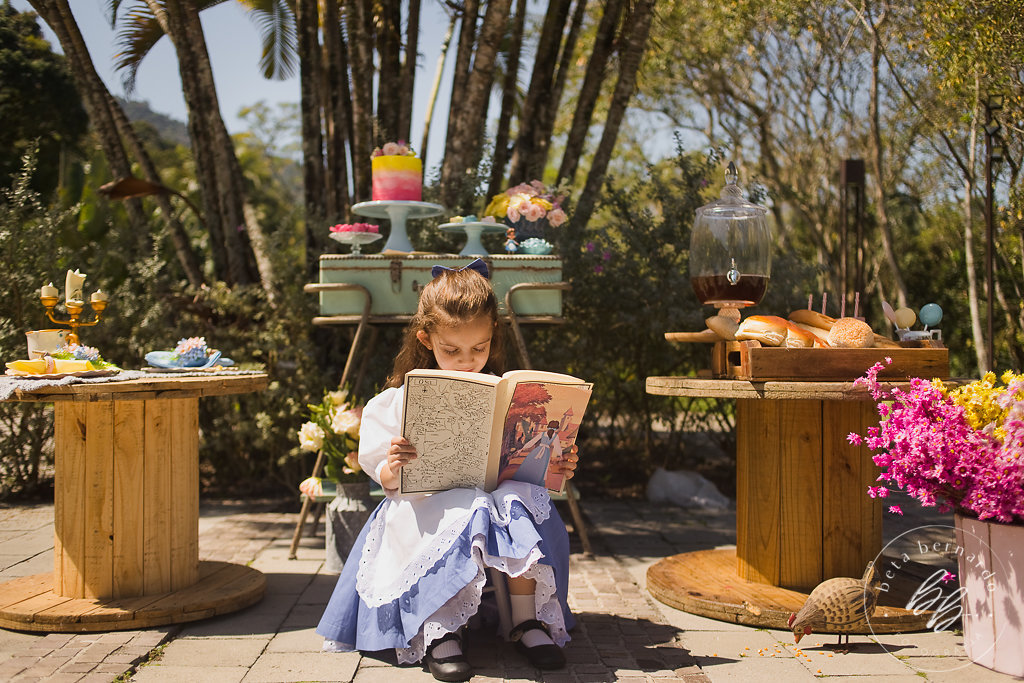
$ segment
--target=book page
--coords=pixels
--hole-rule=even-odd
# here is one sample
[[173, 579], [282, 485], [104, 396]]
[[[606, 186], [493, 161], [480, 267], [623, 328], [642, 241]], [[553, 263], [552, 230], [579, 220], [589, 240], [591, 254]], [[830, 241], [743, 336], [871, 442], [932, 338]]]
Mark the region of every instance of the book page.
[[566, 375], [531, 373], [524, 372], [514, 379], [519, 379], [498, 399], [498, 405], [504, 409], [504, 414], [496, 416], [501, 422], [499, 471], [497, 477], [498, 483], [508, 479], [528, 482], [543, 486], [555, 492], [563, 492], [565, 484], [564, 474], [552, 471], [551, 464], [559, 462], [563, 453], [567, 454], [575, 443], [582, 420], [592, 392], [592, 384]]
[[415, 370], [406, 375], [403, 436], [415, 446], [419, 457], [402, 468], [400, 489], [402, 493], [436, 492], [460, 487], [484, 487], [486, 477], [489, 441], [495, 401], [495, 385], [500, 378], [472, 373]]

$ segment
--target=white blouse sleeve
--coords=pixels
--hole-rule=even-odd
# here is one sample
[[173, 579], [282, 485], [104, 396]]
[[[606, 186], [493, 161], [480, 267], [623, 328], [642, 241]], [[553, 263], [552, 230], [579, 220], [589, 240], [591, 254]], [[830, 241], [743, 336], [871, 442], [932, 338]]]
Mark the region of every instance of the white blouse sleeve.
[[394, 437], [401, 435], [401, 419], [404, 396], [404, 387], [387, 389], [368, 401], [364, 408], [361, 421], [358, 457], [360, 466], [375, 482], [380, 483], [380, 472], [386, 464], [387, 452]]

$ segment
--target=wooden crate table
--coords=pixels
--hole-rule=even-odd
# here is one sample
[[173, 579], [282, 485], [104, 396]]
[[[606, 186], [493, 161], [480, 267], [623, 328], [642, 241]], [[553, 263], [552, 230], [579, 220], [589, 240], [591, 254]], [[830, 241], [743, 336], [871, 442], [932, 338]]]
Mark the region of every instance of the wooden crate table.
[[17, 579], [0, 585], [0, 627], [17, 630], [56, 632], [88, 632], [132, 629], [191, 621], [238, 610], [262, 599], [266, 579], [260, 571], [237, 564], [199, 560], [198, 401], [200, 397], [257, 392], [267, 387], [268, 375], [258, 373], [197, 376], [162, 374], [120, 381], [51, 386], [31, 391], [18, 390], [7, 400], [54, 403], [55, 456], [54, 518], [55, 526], [54, 572]]
[[[736, 399], [737, 532], [735, 548], [698, 551], [665, 558], [648, 569], [648, 588], [658, 600], [688, 612], [737, 623], [785, 629], [789, 614], [798, 610], [812, 588], [825, 579], [840, 576], [860, 577], [882, 548], [882, 501], [870, 498], [866, 492], [879, 473], [866, 446], [850, 446], [845, 437], [851, 432], [862, 434], [879, 420], [868, 390], [847, 381], [766, 381], [672, 377], [647, 377], [648, 394], [731, 399]], [[870, 624], [876, 633], [923, 628], [931, 612], [916, 615], [897, 606], [881, 606]]]

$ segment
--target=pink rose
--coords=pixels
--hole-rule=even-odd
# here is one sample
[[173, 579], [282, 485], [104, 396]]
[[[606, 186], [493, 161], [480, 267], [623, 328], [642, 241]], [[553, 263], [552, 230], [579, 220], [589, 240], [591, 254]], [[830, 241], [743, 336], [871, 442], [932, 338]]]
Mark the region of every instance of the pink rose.
[[567, 221], [567, 215], [563, 209], [559, 207], [557, 207], [550, 211], [547, 217], [549, 222], [552, 227], [557, 227], [563, 224]]
[[535, 196], [537, 193], [531, 185], [526, 183], [522, 183], [506, 191], [507, 194], [511, 196], [520, 195], [531, 196]]
[[510, 204], [507, 210], [507, 217], [512, 223], [519, 221], [521, 217], [520, 213], [517, 207]]
[[384, 155], [398, 155], [402, 154], [402, 150], [400, 145], [393, 142], [389, 142], [383, 145], [382, 151]]
[[535, 222], [543, 218], [546, 212], [542, 206], [528, 201], [521, 211], [524, 217], [531, 222]]

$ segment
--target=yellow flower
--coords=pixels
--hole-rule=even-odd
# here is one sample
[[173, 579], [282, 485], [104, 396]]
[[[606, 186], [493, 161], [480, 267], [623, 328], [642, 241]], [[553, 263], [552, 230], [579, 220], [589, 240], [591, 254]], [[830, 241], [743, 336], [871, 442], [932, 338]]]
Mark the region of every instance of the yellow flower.
[[530, 200], [535, 204], [541, 206], [545, 211], [549, 211], [553, 208], [553, 204], [549, 201], [541, 197], [534, 197]]
[[494, 196], [484, 211], [484, 215], [494, 216], [504, 218], [508, 208], [510, 198], [507, 194], [504, 193]]

